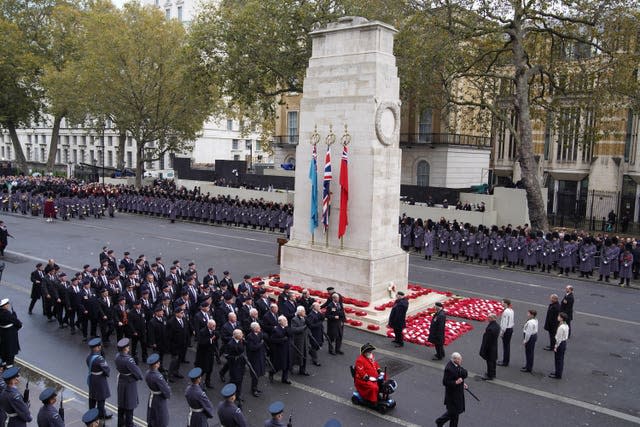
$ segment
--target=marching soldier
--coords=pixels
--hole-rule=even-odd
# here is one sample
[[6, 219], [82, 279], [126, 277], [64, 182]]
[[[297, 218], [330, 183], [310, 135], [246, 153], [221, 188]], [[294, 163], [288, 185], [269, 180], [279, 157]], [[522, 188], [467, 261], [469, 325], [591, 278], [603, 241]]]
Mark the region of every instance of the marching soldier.
[[167, 401], [171, 396], [171, 390], [166, 380], [159, 371], [160, 365], [160, 357], [157, 353], [153, 353], [146, 361], [149, 366], [149, 370], [146, 374], [145, 379], [147, 385], [150, 391], [147, 410], [147, 423], [149, 427], [169, 427], [169, 413]]
[[4, 411], [6, 415], [6, 419], [4, 423], [4, 427], [26, 427], [28, 423], [33, 421], [27, 403], [23, 401], [23, 397], [18, 391], [17, 386], [20, 381], [19, 370], [21, 369], [17, 367], [10, 367], [1, 376], [6, 383], [6, 387], [0, 395], [0, 410]]
[[102, 354], [102, 342], [100, 338], [92, 338], [88, 344], [92, 351], [87, 358], [86, 363], [89, 371], [88, 376], [89, 398], [89, 408], [92, 409], [98, 407], [100, 418], [105, 419], [111, 419], [113, 414], [107, 414], [105, 410], [105, 400], [110, 397], [110, 391], [107, 379], [110, 373], [110, 368]]
[[[213, 418], [214, 414], [214, 409], [210, 401], [200, 385], [202, 374], [202, 368], [193, 368], [188, 374], [191, 381], [185, 392], [185, 397], [189, 406], [188, 427], [208, 427], [208, 423], [207, 419]], [[231, 424], [222, 423], [226, 426], [233, 426]], [[233, 389], [235, 394], [235, 385]]]
[[37, 420], [38, 427], [64, 427], [65, 424], [58, 411], [55, 406], [57, 394], [54, 388], [47, 388], [40, 394], [39, 399], [43, 404], [42, 408], [38, 411]]
[[[284, 420], [283, 422], [284, 414], [284, 410], [285, 404], [279, 401], [275, 401], [268, 408], [271, 418], [264, 421], [264, 427], [285, 427]], [[292, 427], [291, 419], [286, 425], [286, 427]]]
[[142, 380], [143, 375], [140, 369], [130, 355], [129, 338], [122, 338], [117, 344], [119, 352], [116, 356], [115, 361], [116, 368], [118, 372], [118, 426], [133, 427], [133, 412], [139, 403], [138, 398], [136, 382]]
[[235, 398], [236, 388], [235, 384], [226, 384], [221, 391], [221, 396], [225, 399], [218, 404], [217, 413], [219, 418], [220, 424], [226, 427], [244, 427], [248, 426], [247, 420], [239, 407], [235, 405], [236, 396]]

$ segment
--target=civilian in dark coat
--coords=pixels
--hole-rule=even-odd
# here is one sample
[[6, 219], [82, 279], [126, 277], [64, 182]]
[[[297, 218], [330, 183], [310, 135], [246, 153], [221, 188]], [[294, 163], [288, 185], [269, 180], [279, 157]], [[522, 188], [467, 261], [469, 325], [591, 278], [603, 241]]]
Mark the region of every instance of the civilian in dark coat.
[[496, 321], [497, 317], [495, 314], [491, 313], [488, 317], [489, 323], [486, 328], [482, 338], [482, 342], [479, 354], [486, 361], [487, 367], [487, 371], [481, 379], [488, 380], [493, 380], [496, 375], [496, 364], [498, 357], [498, 341], [500, 334], [500, 327]]
[[331, 297], [331, 302], [326, 306], [325, 316], [327, 320], [327, 335], [329, 339], [329, 354], [344, 354], [341, 350], [342, 339], [343, 337], [344, 322], [346, 321], [346, 317], [343, 305], [339, 300], [340, 297], [338, 293], [334, 293]]
[[161, 369], [164, 369], [163, 361], [164, 355], [169, 351], [166, 330], [166, 322], [163, 316], [163, 311], [161, 306], [157, 306], [154, 311], [154, 315], [148, 324], [148, 344], [151, 349], [160, 356], [160, 361]]
[[141, 350], [142, 360], [146, 362], [147, 356], [147, 324], [145, 312], [142, 309], [142, 302], [138, 300], [134, 302], [133, 307], [128, 313], [128, 329], [127, 336], [131, 336], [131, 355], [137, 362], [137, 351], [138, 343], [140, 344]]
[[320, 311], [320, 305], [318, 302], [314, 302], [311, 307], [311, 309], [305, 320], [309, 331], [309, 338], [310, 344], [309, 349], [309, 353], [312, 359], [312, 363], [316, 366], [321, 366], [320, 362], [318, 361], [317, 352], [323, 344], [324, 336], [324, 316]]
[[31, 274], [30, 279], [32, 284], [30, 297], [31, 301], [29, 306], [28, 313], [31, 314], [37, 300], [43, 297], [42, 304], [43, 310], [43, 314], [45, 314], [45, 303], [42, 288], [45, 276], [44, 273], [44, 268], [42, 263], [38, 263], [35, 270]]
[[9, 366], [13, 366], [15, 356], [20, 350], [18, 331], [22, 327], [22, 323], [17, 317], [16, 313], [14, 312], [8, 299], [3, 299], [0, 303], [0, 358]]
[[252, 393], [255, 397], [259, 396], [261, 392], [258, 388], [258, 384], [259, 378], [263, 376], [266, 370], [265, 367], [266, 349], [265, 336], [257, 322], [253, 322], [251, 325], [251, 332], [247, 335], [245, 340], [246, 348], [247, 358], [253, 369], [250, 373], [251, 375], [251, 387]]
[[567, 284], [566, 289], [566, 292], [564, 297], [560, 304], [560, 312], [563, 312], [567, 314], [567, 320], [566, 322], [569, 327], [569, 337], [571, 334], [571, 323], [573, 316], [574, 297], [573, 290], [573, 286]]
[[215, 320], [211, 319], [207, 321], [207, 325], [199, 330], [197, 338], [197, 345], [196, 356], [194, 364], [195, 367], [200, 367], [205, 375], [205, 386], [209, 388], [213, 387], [211, 383], [211, 373], [213, 369], [214, 359], [218, 352], [218, 348], [219, 334], [216, 330], [216, 325]]
[[183, 378], [179, 371], [180, 364], [185, 355], [187, 347], [188, 329], [187, 323], [184, 319], [184, 312], [182, 308], [177, 308], [173, 316], [167, 323], [167, 338], [169, 350], [172, 356], [169, 371], [172, 376], [176, 378]]
[[452, 353], [452, 359], [446, 365], [442, 382], [445, 387], [445, 396], [444, 403], [446, 407], [446, 412], [435, 421], [437, 426], [441, 427], [449, 420], [449, 427], [457, 427], [459, 415], [465, 411], [465, 401], [464, 390], [468, 387], [464, 382], [468, 375], [467, 370], [461, 366], [462, 360], [462, 356], [458, 353]]
[[435, 305], [437, 311], [434, 314], [431, 321], [429, 331], [428, 341], [435, 345], [436, 353], [432, 360], [441, 360], [445, 357], [444, 346], [446, 315], [441, 303], [437, 302]]
[[558, 316], [560, 312], [560, 305], [557, 294], [551, 294], [550, 297], [550, 303], [547, 310], [545, 322], [544, 326], [544, 330], [548, 331], [550, 344], [543, 350], [552, 351], [555, 345], [555, 335], [559, 324], [558, 320]]
[[239, 329], [234, 329], [232, 338], [226, 345], [226, 356], [229, 366], [230, 383], [236, 384], [236, 395], [237, 399], [241, 399], [242, 383], [245, 371], [245, 346], [243, 332]]
[[292, 384], [288, 379], [288, 375], [291, 368], [291, 361], [288, 326], [288, 322], [285, 316], [279, 316], [278, 320], [278, 324], [273, 330], [269, 337], [271, 352], [271, 361], [274, 370], [269, 372], [269, 378], [272, 382], [275, 372], [282, 371], [281, 381], [286, 384]]
[[401, 347], [404, 345], [403, 338], [403, 329], [405, 328], [406, 320], [406, 315], [408, 308], [408, 302], [403, 292], [398, 292], [396, 301], [390, 313], [388, 323], [391, 328], [393, 328], [395, 339], [393, 341], [397, 347]]

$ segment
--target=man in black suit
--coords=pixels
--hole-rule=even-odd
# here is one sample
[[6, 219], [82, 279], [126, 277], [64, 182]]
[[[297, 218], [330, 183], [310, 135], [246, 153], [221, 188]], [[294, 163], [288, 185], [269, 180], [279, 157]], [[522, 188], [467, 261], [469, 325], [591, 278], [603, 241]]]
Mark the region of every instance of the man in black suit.
[[210, 286], [208, 287], [216, 286], [219, 284], [219, 280], [215, 274], [215, 272], [214, 268], [210, 267], [207, 272], [207, 275], [204, 276], [202, 283], [205, 286]]
[[458, 352], [453, 352], [451, 359], [445, 367], [443, 379], [443, 386], [445, 386], [445, 396], [444, 403], [446, 407], [446, 412], [441, 416], [435, 420], [437, 426], [442, 427], [448, 421], [450, 427], [457, 427], [458, 423], [459, 415], [465, 411], [465, 403], [464, 390], [468, 387], [464, 382], [468, 375], [467, 370], [461, 366], [462, 362], [462, 357]]
[[342, 339], [343, 337], [344, 322], [346, 321], [346, 317], [342, 303], [340, 303], [340, 297], [338, 293], [334, 293], [331, 297], [331, 301], [327, 306], [325, 314], [325, 318], [327, 319], [327, 335], [329, 339], [329, 354], [335, 355], [336, 354], [344, 354], [341, 350]]
[[558, 300], [558, 296], [555, 294], [550, 294], [550, 303], [547, 310], [544, 328], [548, 332], [550, 345], [544, 348], [544, 350], [551, 351], [554, 349], [555, 343], [555, 337], [557, 329], [559, 324], [558, 320], [558, 316], [560, 312], [560, 304]]
[[166, 321], [164, 318], [164, 312], [162, 306], [159, 305], [154, 308], [154, 314], [148, 324], [148, 344], [151, 349], [160, 356], [159, 360], [163, 371], [166, 369], [163, 364], [164, 355], [168, 352], [168, 344], [166, 328]]
[[188, 330], [188, 326], [184, 318], [184, 310], [179, 307], [175, 310], [174, 315], [167, 323], [167, 337], [172, 358], [169, 368], [169, 374], [175, 378], [184, 378], [179, 371], [181, 361], [185, 358], [187, 346]]
[[147, 324], [145, 312], [142, 309], [142, 301], [138, 300], [133, 302], [133, 307], [129, 310], [128, 317], [128, 334], [131, 338], [131, 356], [137, 361], [137, 348], [139, 343], [141, 348], [142, 360], [146, 361], [147, 357]]
[[223, 283], [227, 286], [227, 290], [231, 292], [233, 295], [237, 295], [236, 290], [234, 286], [233, 281], [229, 272], [230, 271], [224, 271], [223, 274], [224, 276], [220, 283], [222, 284]]
[[82, 299], [81, 290], [79, 286], [80, 276], [76, 276], [72, 278], [71, 283], [65, 295], [65, 304], [67, 316], [67, 322], [71, 328], [71, 334], [75, 335], [76, 326], [79, 326], [80, 312], [83, 309], [82, 304]]
[[35, 304], [38, 299], [42, 298], [43, 315], [46, 314], [45, 305], [45, 298], [42, 291], [43, 284], [45, 277], [43, 263], [38, 263], [35, 270], [31, 274], [30, 279], [32, 283], [31, 294], [30, 296], [31, 300], [28, 311], [29, 314], [31, 314]]
[[398, 292], [394, 305], [390, 313], [388, 323], [391, 328], [393, 328], [395, 338], [393, 342], [396, 347], [401, 347], [404, 345], [403, 338], [403, 332], [406, 322], [406, 315], [408, 308], [408, 301], [403, 292]]
[[482, 338], [482, 342], [479, 354], [486, 361], [487, 371], [482, 378], [484, 380], [493, 380], [496, 375], [496, 364], [498, 356], [498, 341], [500, 334], [500, 327], [496, 321], [497, 317], [494, 313], [488, 315], [489, 323], [486, 328]]
[[573, 290], [573, 286], [567, 285], [565, 289], [566, 292], [564, 297], [560, 304], [560, 312], [563, 312], [567, 314], [567, 318], [566, 323], [569, 327], [569, 336], [570, 338], [572, 328], [571, 327], [571, 323], [573, 315], [574, 297]]
[[212, 389], [211, 379], [211, 375], [213, 368], [214, 358], [218, 353], [218, 345], [219, 335], [216, 330], [216, 324], [213, 319], [209, 319], [204, 327], [200, 328], [198, 333], [196, 357], [194, 364], [195, 367], [200, 367], [205, 375], [205, 386]]
[[436, 301], [435, 305], [436, 311], [433, 316], [430, 324], [429, 331], [428, 341], [435, 345], [436, 354], [431, 360], [441, 360], [445, 357], [444, 346], [446, 315], [442, 303]]
[[110, 336], [113, 331], [113, 305], [111, 300], [109, 297], [109, 292], [107, 288], [102, 288], [100, 294], [97, 300], [97, 308], [103, 346], [108, 346], [110, 342], [109, 340]]

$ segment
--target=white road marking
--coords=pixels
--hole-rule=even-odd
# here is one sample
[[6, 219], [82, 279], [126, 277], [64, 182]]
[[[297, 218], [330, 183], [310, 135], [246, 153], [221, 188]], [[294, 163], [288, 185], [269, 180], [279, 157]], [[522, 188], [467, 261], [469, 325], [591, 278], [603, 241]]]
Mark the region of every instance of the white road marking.
[[[629, 414], [587, 402], [557, 394], [506, 381], [497, 379], [494, 379], [491, 383], [515, 390], [571, 405], [634, 423], [640, 424], [640, 418]], [[437, 369], [441, 371], [443, 367], [442, 365], [404, 354], [378, 348], [376, 352], [382, 354], [398, 359], [402, 359], [409, 362]], [[343, 340], [343, 343], [360, 349], [363, 344], [348, 340]], [[468, 371], [468, 378], [480, 375], [480, 374]]]
[[393, 416], [379, 413], [367, 408], [353, 404], [351, 400], [307, 385], [292, 381], [292, 386], [304, 391], [347, 406], [378, 417], [390, 422], [408, 427], [420, 427], [420, 425], [411, 423]]
[[[68, 389], [88, 399], [88, 392], [36, 366], [19, 358], [15, 359], [22, 365], [39, 374], [44, 377], [49, 378]], [[147, 427], [147, 422], [135, 416], [133, 418], [135, 423], [141, 427]], [[105, 402], [105, 406], [113, 412], [117, 413], [117, 407], [109, 402]]]
[[481, 275], [477, 274], [467, 273], [455, 271], [433, 267], [428, 267], [415, 264], [411, 264], [413, 267], [425, 270], [431, 270], [438, 271], [446, 273], [485, 279], [508, 283], [521, 285], [529, 287], [537, 288], [556, 289], [554, 288], [536, 284], [523, 282], [512, 280]]

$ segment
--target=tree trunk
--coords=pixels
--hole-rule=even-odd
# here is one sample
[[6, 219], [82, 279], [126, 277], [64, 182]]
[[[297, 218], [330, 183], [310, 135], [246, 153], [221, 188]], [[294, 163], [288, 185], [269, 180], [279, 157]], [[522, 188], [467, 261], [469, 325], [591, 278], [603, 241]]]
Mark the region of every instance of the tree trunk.
[[56, 159], [57, 152], [60, 127], [63, 116], [62, 114], [54, 117], [51, 139], [49, 146], [49, 152], [47, 162], [45, 168], [46, 172], [53, 172]]
[[118, 170], [124, 171], [125, 165], [124, 159], [125, 157], [125, 147], [127, 136], [125, 131], [120, 131], [118, 138], [118, 149], [117, 153], [116, 166]]
[[16, 166], [18, 170], [26, 175], [29, 173], [28, 167], [24, 153], [17, 134], [15, 124], [12, 122], [7, 122], [6, 126], [9, 132], [13, 147], [14, 151], [15, 159]]
[[135, 181], [135, 185], [136, 189], [140, 189], [142, 185], [143, 176], [144, 170], [144, 144], [136, 140], [136, 148], [137, 154], [136, 163], [136, 167], [135, 174], [136, 172]]
[[520, 139], [518, 149], [519, 162], [521, 167], [522, 179], [527, 195], [528, 207], [532, 229], [548, 231], [548, 221], [541, 189], [537, 173], [537, 166], [534, 155], [529, 94], [529, 82], [527, 58], [522, 43], [524, 39], [524, 29], [516, 11], [512, 40], [513, 44], [513, 62], [515, 70], [515, 106], [518, 116], [518, 133]]

